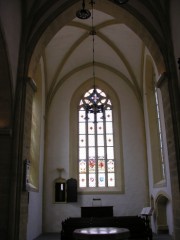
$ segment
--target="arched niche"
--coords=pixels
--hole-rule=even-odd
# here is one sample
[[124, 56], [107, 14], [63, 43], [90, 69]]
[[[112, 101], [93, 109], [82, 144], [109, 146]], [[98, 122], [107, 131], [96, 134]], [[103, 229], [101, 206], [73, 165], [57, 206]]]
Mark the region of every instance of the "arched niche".
[[168, 223], [167, 218], [167, 205], [169, 201], [169, 197], [164, 193], [159, 193], [157, 197], [156, 198], [155, 202], [156, 214], [156, 221], [157, 227], [156, 225], [157, 231], [157, 233], [168, 233], [169, 231]]

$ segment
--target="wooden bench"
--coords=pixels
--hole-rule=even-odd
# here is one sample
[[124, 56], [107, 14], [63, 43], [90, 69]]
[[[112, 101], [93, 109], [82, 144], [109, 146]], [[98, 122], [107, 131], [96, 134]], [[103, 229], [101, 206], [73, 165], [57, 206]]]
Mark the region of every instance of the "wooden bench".
[[130, 238], [128, 239], [136, 239], [141, 240], [139, 239], [146, 240], [151, 240], [152, 238], [152, 233], [151, 228], [147, 227], [145, 219], [138, 216], [119, 216], [117, 217], [110, 217], [100, 218], [94, 217], [88, 218], [90, 217], [83, 218], [79, 217], [72, 217], [65, 219], [67, 220], [62, 221], [61, 240], [72, 240], [73, 238], [73, 233], [75, 229], [85, 228], [96, 227], [108, 227], [127, 228], [130, 232]]

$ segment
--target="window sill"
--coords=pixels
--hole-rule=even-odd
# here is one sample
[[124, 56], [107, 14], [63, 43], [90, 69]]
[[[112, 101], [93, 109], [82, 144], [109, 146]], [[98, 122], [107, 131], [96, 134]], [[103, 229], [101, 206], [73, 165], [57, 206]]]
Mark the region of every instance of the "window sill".
[[98, 194], [122, 194], [125, 192], [121, 189], [116, 187], [117, 188], [79, 188], [78, 190], [78, 194], [85, 194], [89, 195]]
[[164, 179], [154, 184], [154, 187], [157, 188], [165, 187], [166, 185], [166, 180]]

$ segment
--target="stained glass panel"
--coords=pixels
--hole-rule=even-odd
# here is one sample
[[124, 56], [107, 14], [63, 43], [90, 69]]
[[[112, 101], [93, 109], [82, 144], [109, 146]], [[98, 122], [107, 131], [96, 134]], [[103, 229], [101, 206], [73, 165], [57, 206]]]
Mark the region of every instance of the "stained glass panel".
[[88, 133], [90, 134], [94, 134], [95, 132], [95, 128], [94, 123], [88, 123]]
[[79, 145], [80, 147], [84, 147], [86, 144], [86, 135], [80, 135], [79, 138]]
[[104, 132], [103, 123], [102, 122], [98, 122], [97, 125], [97, 133], [99, 134], [103, 134]]
[[107, 147], [107, 159], [114, 159], [114, 148], [112, 147]]
[[82, 187], [86, 187], [87, 186], [86, 179], [86, 174], [79, 174], [79, 186]]
[[92, 91], [92, 89], [88, 91], [84, 94], [84, 97], [88, 97]]
[[114, 172], [115, 171], [114, 164], [114, 160], [108, 160], [107, 165], [108, 168], [108, 172]]
[[103, 118], [102, 120], [103, 114], [104, 113], [97, 113], [97, 122], [102, 122]]
[[95, 187], [96, 185], [96, 181], [95, 174], [90, 173], [89, 176], [89, 187]]
[[[79, 105], [80, 106], [84, 105], [83, 104], [83, 102], [81, 98]], [[82, 110], [82, 106], [79, 110], [79, 111]]]
[[114, 145], [113, 142], [113, 135], [110, 134], [106, 136], [106, 142], [107, 146], [113, 146]]
[[79, 134], [85, 134], [86, 132], [86, 127], [85, 123], [79, 123]]
[[110, 99], [108, 99], [108, 105], [112, 106], [110, 105], [112, 105]]
[[89, 147], [89, 158], [90, 158], [94, 159], [95, 157], [95, 147]]
[[106, 122], [106, 130], [107, 134], [111, 133], [112, 134], [113, 133], [112, 122]]
[[89, 134], [88, 139], [89, 146], [95, 146], [95, 135], [90, 135]]
[[106, 115], [106, 120], [108, 121], [112, 121], [112, 110], [106, 110], [105, 117]]
[[105, 158], [105, 151], [104, 147], [98, 147], [98, 158]]
[[79, 159], [86, 159], [86, 148], [85, 147], [81, 147], [80, 149], [79, 147]]
[[104, 146], [104, 135], [97, 135], [97, 142], [98, 146]]
[[79, 122], [85, 122], [85, 111], [83, 110], [84, 111], [79, 111]]
[[79, 172], [82, 173], [86, 173], [86, 160], [80, 160], [79, 163]]
[[115, 174], [113, 173], [108, 173], [108, 187], [114, 187], [115, 185]]
[[88, 121], [90, 122], [94, 122], [94, 114], [90, 113], [92, 114], [88, 114]]
[[105, 160], [98, 160], [98, 172], [105, 172]]
[[102, 90], [98, 89], [99, 91], [97, 92], [101, 93], [101, 96], [105, 98], [106, 98], [106, 95]]
[[106, 184], [105, 179], [105, 173], [100, 173], [98, 176], [98, 186], [101, 187], [105, 187], [105, 182]]
[[91, 159], [90, 157], [89, 162], [89, 172], [95, 172], [96, 166], [96, 164], [95, 159]]

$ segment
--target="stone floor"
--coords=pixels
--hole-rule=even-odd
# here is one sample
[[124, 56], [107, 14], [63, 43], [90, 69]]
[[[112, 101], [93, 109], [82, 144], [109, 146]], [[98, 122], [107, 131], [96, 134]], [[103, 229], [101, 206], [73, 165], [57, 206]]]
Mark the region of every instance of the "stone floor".
[[[60, 240], [60, 233], [46, 233], [48, 234], [43, 234], [43, 235], [33, 240]], [[155, 235], [153, 236], [153, 240], [173, 240], [172, 237], [168, 236], [170, 235], [164, 234], [160, 234], [162, 235]]]
[[60, 240], [60, 233], [46, 233], [48, 234], [44, 234], [34, 240]]

